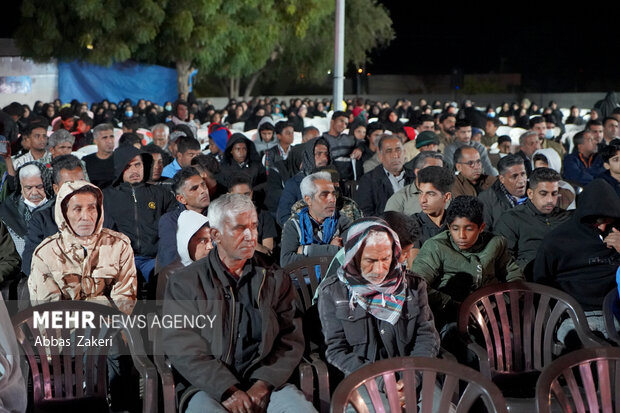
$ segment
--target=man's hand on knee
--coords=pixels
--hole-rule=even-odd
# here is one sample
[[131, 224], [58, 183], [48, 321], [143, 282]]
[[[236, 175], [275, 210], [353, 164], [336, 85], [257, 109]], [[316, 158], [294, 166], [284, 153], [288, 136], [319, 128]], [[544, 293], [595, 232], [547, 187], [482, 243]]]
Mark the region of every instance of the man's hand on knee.
[[271, 392], [271, 386], [267, 383], [261, 380], [257, 380], [247, 392], [247, 394], [253, 402], [255, 408], [255, 412], [265, 412], [269, 403], [270, 396]]
[[245, 392], [234, 386], [225, 393], [230, 394], [222, 403], [223, 407], [227, 409], [231, 413], [253, 413], [255, 410], [252, 405], [252, 400], [249, 395]]

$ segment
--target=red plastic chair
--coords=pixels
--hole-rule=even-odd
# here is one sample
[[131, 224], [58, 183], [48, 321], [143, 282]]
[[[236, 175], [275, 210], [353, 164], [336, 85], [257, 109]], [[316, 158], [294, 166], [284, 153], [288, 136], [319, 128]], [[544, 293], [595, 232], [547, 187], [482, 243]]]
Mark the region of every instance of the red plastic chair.
[[[119, 311], [111, 307], [84, 301], [60, 301], [38, 305], [17, 313], [12, 319], [17, 339], [26, 358], [32, 375], [34, 406], [34, 412], [67, 411], [108, 412], [107, 391], [107, 358], [109, 350], [108, 345], [96, 346], [80, 346], [78, 337], [82, 336], [103, 339], [114, 339], [121, 331], [127, 343], [135, 367], [140, 374], [142, 381], [143, 412], [157, 412], [157, 370], [146, 356], [140, 333], [132, 329], [122, 329], [112, 324], [108, 327], [99, 321], [100, 316], [122, 315]], [[96, 328], [50, 328], [34, 327], [34, 311], [41, 313], [49, 311], [68, 311], [74, 313], [91, 312], [95, 314], [94, 324]]]
[[462, 304], [459, 311], [458, 328], [461, 337], [478, 359], [481, 372], [487, 377], [492, 379], [504, 392], [504, 396], [533, 397], [535, 380], [541, 371], [564, 351], [564, 347], [557, 337], [557, 328], [566, 318], [571, 318], [583, 347], [597, 347], [609, 345], [606, 341], [595, 336], [589, 328], [584, 312], [576, 301], [566, 293], [550, 287], [538, 284], [525, 282], [514, 282], [493, 285], [482, 288], [469, 296]]
[[559, 405], [561, 411], [568, 413], [577, 412], [620, 412], [620, 349], [611, 347], [595, 348], [578, 350], [559, 358], [545, 368], [539, 377], [536, 388], [536, 402], [539, 413], [550, 413], [552, 405]]
[[[452, 406], [459, 412], [467, 412], [480, 402], [484, 403], [488, 412], [507, 413], [506, 403], [500, 391], [491, 381], [472, 369], [451, 361], [422, 357], [399, 357], [379, 361], [363, 367], [346, 377], [336, 389], [332, 398], [331, 413], [344, 413], [350, 406], [357, 412], [399, 412], [404, 411], [408, 413], [427, 412], [449, 412]], [[399, 379], [404, 382], [405, 408], [402, 408], [397, 396], [396, 384]], [[365, 389], [372, 404], [367, 406], [359, 391], [361, 387]], [[434, 399], [437, 383], [442, 383], [440, 399]], [[382, 396], [377, 379], [382, 379], [385, 397]], [[416, 375], [421, 378], [420, 388], [416, 387], [417, 382]], [[419, 396], [421, 396], [421, 410], [418, 409]], [[383, 398], [387, 398], [387, 405], [385, 405]]]

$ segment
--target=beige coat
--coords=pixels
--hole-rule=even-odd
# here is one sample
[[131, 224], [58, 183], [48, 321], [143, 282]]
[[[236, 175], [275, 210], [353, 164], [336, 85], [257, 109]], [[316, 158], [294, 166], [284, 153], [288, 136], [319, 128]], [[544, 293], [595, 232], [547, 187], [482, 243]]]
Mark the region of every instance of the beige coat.
[[[62, 300], [87, 300], [100, 301], [103, 305], [113, 303], [117, 308], [127, 314], [131, 313], [136, 302], [137, 278], [133, 252], [129, 238], [123, 234], [103, 228], [103, 195], [97, 187], [84, 181], [66, 182], [58, 193], [55, 208], [55, 218], [60, 232], [45, 239], [34, 251], [28, 283], [32, 304]], [[76, 190], [87, 185], [92, 186], [98, 193], [99, 218], [93, 235], [85, 239], [77, 237], [68, 223], [61, 207], [64, 199]]]

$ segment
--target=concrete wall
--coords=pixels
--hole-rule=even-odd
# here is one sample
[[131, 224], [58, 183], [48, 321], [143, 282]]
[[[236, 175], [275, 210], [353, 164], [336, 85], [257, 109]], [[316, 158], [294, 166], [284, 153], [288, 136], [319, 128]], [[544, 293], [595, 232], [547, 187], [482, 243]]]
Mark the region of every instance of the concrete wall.
[[[552, 100], [556, 101], [561, 108], [568, 108], [573, 105], [576, 105], [583, 109], [591, 109], [595, 103], [605, 97], [606, 92], [599, 92], [597, 93], [569, 93], [535, 94], [533, 93], [524, 95], [516, 94], [480, 94], [470, 95], [458, 93], [449, 93], [437, 94], [433, 93], [423, 94], [398, 94], [394, 93], [388, 94], [380, 94], [360, 95], [365, 99], [369, 99], [375, 101], [386, 101], [393, 105], [397, 98], [409, 99], [416, 105], [420, 98], [425, 98], [430, 103], [437, 98], [440, 102], [450, 101], [455, 101], [460, 104], [464, 99], [470, 99], [474, 101], [477, 106], [484, 107], [490, 103], [497, 107], [504, 101], [511, 102], [515, 101], [519, 102], [521, 99], [526, 98], [544, 107]], [[222, 97], [210, 97], [198, 99], [202, 101], [209, 101], [218, 109], [224, 108], [230, 99]], [[288, 102], [290, 98], [331, 99], [332, 95], [298, 95], [294, 96], [271, 96]], [[345, 99], [354, 98], [358, 95], [345, 95]]]
[[26, 60], [19, 57], [0, 57], [0, 77], [11, 76], [29, 76], [31, 79], [31, 89], [29, 93], [4, 93], [0, 92], [0, 107], [3, 107], [14, 101], [30, 105], [31, 108], [36, 100], [40, 100], [44, 102], [50, 102], [58, 97], [58, 69], [56, 63], [42, 64], [37, 64], [30, 60]]

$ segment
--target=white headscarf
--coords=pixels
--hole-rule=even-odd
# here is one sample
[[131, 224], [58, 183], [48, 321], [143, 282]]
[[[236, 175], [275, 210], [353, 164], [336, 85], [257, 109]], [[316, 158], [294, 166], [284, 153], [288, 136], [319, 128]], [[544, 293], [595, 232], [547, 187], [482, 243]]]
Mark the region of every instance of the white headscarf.
[[178, 219], [177, 238], [177, 251], [181, 259], [182, 265], [187, 266], [194, 262], [190, 257], [188, 246], [191, 237], [203, 227], [208, 221], [207, 217], [194, 211], [186, 210], [180, 214]]

